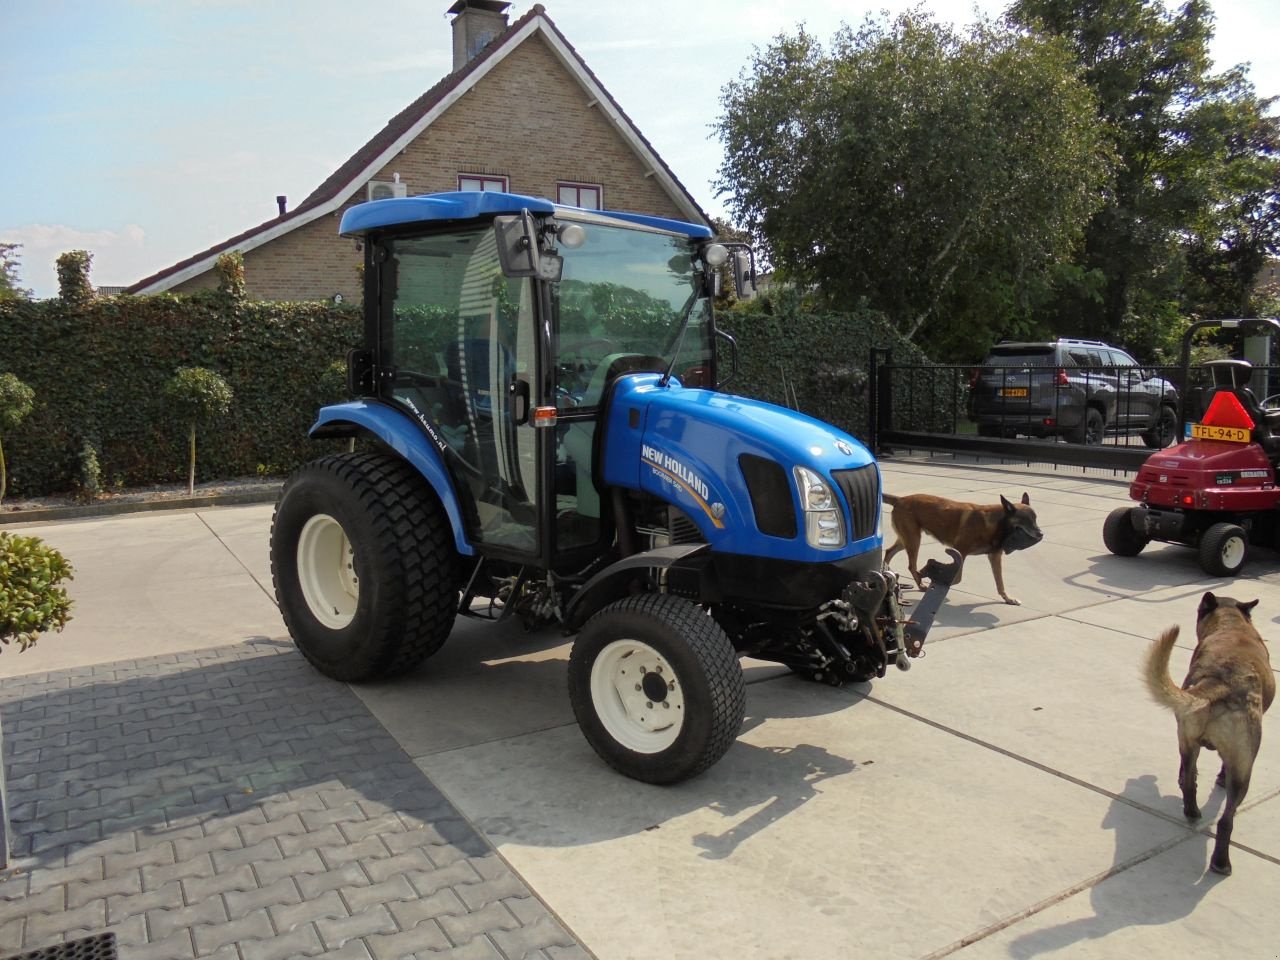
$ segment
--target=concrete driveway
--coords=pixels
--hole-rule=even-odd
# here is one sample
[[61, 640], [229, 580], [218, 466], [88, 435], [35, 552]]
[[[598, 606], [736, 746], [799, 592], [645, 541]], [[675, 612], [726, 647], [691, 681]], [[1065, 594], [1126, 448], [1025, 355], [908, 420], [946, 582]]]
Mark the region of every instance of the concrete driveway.
[[[1212, 826], [1222, 807], [1222, 790], [1209, 791], [1216, 757], [1202, 758], [1203, 822], [1197, 831], [1181, 818], [1173, 718], [1146, 699], [1138, 668], [1149, 640], [1171, 623], [1184, 627], [1172, 670], [1180, 681], [1199, 597], [1207, 589], [1260, 602], [1256, 620], [1265, 637], [1280, 632], [1280, 557], [1260, 550], [1237, 581], [1206, 580], [1188, 549], [1156, 545], [1135, 559], [1112, 558], [1100, 542], [1103, 518], [1126, 499], [1125, 481], [904, 458], [882, 463], [889, 493], [929, 492], [983, 503], [1028, 492], [1046, 535], [1042, 545], [1006, 558], [1005, 581], [1022, 606], [1001, 603], [984, 560], [972, 561], [940, 614], [924, 658], [907, 673], [837, 690], [798, 680], [771, 665], [748, 663], [747, 721], [727, 757], [700, 778], [675, 787], [653, 787], [621, 779], [596, 758], [573, 723], [564, 686], [569, 644], [557, 634], [462, 622], [442, 652], [408, 677], [354, 691], [388, 733], [587, 951], [601, 958], [981, 958], [1183, 956], [1280, 957], [1273, 905], [1280, 900], [1280, 761], [1272, 736], [1265, 740], [1247, 803], [1236, 822], [1232, 878], [1206, 874]], [[283, 637], [265, 558], [269, 505], [46, 524], [28, 529], [66, 552], [77, 566], [75, 622], [25, 655], [0, 657], [0, 678]]]

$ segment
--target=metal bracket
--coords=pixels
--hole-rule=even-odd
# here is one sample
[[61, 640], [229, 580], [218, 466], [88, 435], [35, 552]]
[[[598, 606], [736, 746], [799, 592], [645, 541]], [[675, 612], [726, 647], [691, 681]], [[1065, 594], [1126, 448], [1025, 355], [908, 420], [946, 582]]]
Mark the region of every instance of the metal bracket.
[[921, 654], [925, 640], [937, 613], [961, 567], [962, 557], [954, 548], [947, 548], [946, 552], [952, 558], [952, 562], [944, 564], [935, 559], [928, 560], [921, 574], [931, 582], [923, 597], [912, 609], [912, 616], [905, 626], [904, 632], [907, 652], [909, 656], [915, 657]]

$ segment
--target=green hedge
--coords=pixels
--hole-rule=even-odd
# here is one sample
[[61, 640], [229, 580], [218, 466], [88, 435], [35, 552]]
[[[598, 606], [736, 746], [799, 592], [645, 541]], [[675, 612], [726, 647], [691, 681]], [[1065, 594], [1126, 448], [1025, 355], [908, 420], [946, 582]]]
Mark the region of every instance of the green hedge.
[[[813, 312], [799, 295], [787, 292], [740, 303], [718, 314], [717, 325], [734, 336], [738, 344], [739, 378], [727, 384], [724, 390], [790, 407], [838, 426], [862, 440], [867, 440], [870, 407], [869, 364], [872, 347], [890, 350], [895, 364], [921, 364], [930, 362], [921, 349], [903, 338], [881, 314], [864, 308], [845, 313]], [[910, 401], [916, 417], [931, 421], [951, 406], [950, 386], [939, 385], [937, 397], [932, 390], [919, 391]], [[718, 355], [721, 378], [730, 370], [728, 351], [720, 345]]]
[[171, 482], [186, 479], [187, 428], [166, 405], [164, 386], [181, 366], [202, 366], [221, 374], [235, 393], [231, 411], [201, 432], [198, 472], [203, 477], [230, 478], [264, 472], [277, 475], [329, 449], [305, 437], [319, 405], [343, 399], [341, 386], [329, 367], [361, 339], [359, 308], [321, 303], [245, 302], [223, 292], [189, 295], [124, 296], [90, 300], [78, 305], [58, 300], [0, 302], [0, 373], [11, 372], [35, 390], [35, 410], [5, 439], [11, 494], [33, 496], [70, 490], [79, 484], [86, 440], [96, 451], [104, 487]]

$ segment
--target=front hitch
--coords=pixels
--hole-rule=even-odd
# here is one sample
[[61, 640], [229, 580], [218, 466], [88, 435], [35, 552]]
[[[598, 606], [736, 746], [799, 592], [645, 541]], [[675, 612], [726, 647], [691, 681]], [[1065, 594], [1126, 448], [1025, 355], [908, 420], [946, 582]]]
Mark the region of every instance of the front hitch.
[[909, 657], [916, 657], [922, 654], [925, 640], [941, 605], [960, 570], [962, 558], [957, 550], [947, 547], [946, 552], [952, 558], [950, 563], [942, 563], [935, 559], [929, 559], [923, 571], [923, 576], [929, 578], [929, 586], [920, 601], [914, 605], [912, 617], [904, 624], [904, 647]]

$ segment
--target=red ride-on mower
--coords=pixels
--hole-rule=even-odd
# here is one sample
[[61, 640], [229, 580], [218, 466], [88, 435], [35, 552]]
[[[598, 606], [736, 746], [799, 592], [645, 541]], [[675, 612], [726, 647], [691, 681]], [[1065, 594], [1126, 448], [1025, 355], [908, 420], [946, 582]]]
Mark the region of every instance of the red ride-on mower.
[[1270, 409], [1259, 402], [1248, 386], [1253, 367], [1245, 360], [1216, 360], [1201, 365], [1212, 377], [1212, 384], [1197, 391], [1188, 390], [1190, 339], [1199, 328], [1256, 325], [1261, 333], [1280, 334], [1280, 321], [1267, 319], [1201, 321], [1192, 325], [1183, 339], [1180, 423], [1192, 422], [1186, 441], [1148, 457], [1130, 487], [1130, 496], [1138, 506], [1117, 508], [1106, 518], [1102, 539], [1111, 554], [1134, 557], [1152, 540], [1183, 544], [1197, 549], [1200, 566], [1211, 576], [1233, 577], [1245, 566], [1250, 544], [1280, 548], [1280, 490], [1276, 482], [1276, 468], [1280, 458], [1280, 407]]

